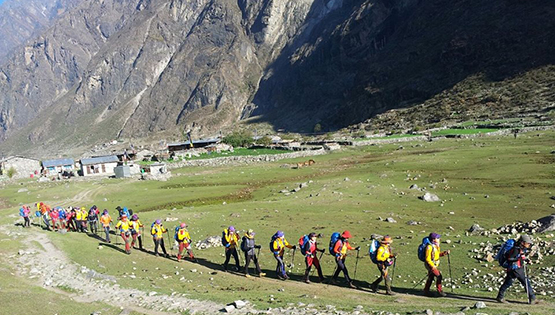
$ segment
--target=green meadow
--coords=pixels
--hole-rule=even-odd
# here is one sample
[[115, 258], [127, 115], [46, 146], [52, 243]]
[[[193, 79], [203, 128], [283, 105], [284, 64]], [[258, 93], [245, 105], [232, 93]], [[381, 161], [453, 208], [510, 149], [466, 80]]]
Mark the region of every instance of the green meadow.
[[[443, 240], [451, 240], [452, 244], [442, 244], [442, 249], [451, 249], [451, 266], [453, 278], [460, 279], [467, 270], [474, 268], [493, 273], [501, 269], [494, 263], [487, 266], [471, 258], [469, 252], [481, 242], [495, 240], [482, 236], [465, 236], [465, 232], [474, 222], [488, 230], [517, 221], [530, 221], [553, 213], [551, 196], [555, 193], [555, 131], [520, 133], [516, 139], [512, 136], [494, 136], [471, 139], [448, 139], [430, 142], [406, 142], [401, 150], [398, 144], [346, 148], [313, 158], [315, 165], [296, 169], [279, 167], [284, 164], [306, 161], [307, 157], [245, 166], [193, 167], [172, 170], [173, 177], [165, 182], [130, 179], [98, 179], [40, 183], [28, 181], [6, 184], [0, 192], [0, 224], [12, 226], [21, 220], [16, 217], [20, 205], [42, 201], [52, 206], [69, 205], [90, 207], [94, 204], [116, 216], [115, 206], [127, 206], [140, 216], [146, 230], [155, 219], [178, 218], [163, 224], [171, 230], [181, 222], [186, 222], [194, 242], [220, 233], [230, 224], [242, 231], [255, 229], [257, 243], [261, 244], [261, 267], [268, 275], [264, 278], [246, 278], [236, 272], [222, 273], [223, 247], [195, 250], [199, 263], [182, 262], [154, 256], [152, 239], [145, 234], [146, 252], [134, 251], [129, 256], [121, 253], [122, 245], [98, 247], [103, 242], [84, 234], [62, 234], [44, 231], [55, 245], [77, 263], [105, 274], [115, 276], [120, 286], [168, 294], [174, 292], [187, 293], [190, 297], [224, 304], [239, 299], [247, 299], [261, 309], [301, 302], [321, 306], [334, 305], [339, 309], [352, 310], [359, 304], [366, 310], [380, 310], [404, 313], [428, 309], [454, 313], [483, 299], [487, 302], [489, 314], [508, 314], [513, 311], [549, 315], [555, 304], [551, 296], [538, 296], [543, 304], [531, 306], [524, 304], [526, 294], [514, 292], [521, 286], [515, 283], [508, 293], [508, 300], [523, 302], [506, 305], [493, 302], [499, 285], [490, 293], [484, 288], [447, 288], [448, 298], [427, 298], [421, 293], [423, 285], [413, 284], [425, 276], [424, 266], [416, 256], [416, 250], [422, 238], [431, 232], [441, 233]], [[355, 283], [360, 289], [348, 289], [345, 285], [307, 284], [300, 281], [305, 268], [300, 251], [296, 252], [289, 282], [275, 279], [275, 261], [268, 249], [269, 238], [278, 230], [283, 230], [289, 243], [297, 243], [299, 237], [312, 231], [323, 234], [319, 247], [327, 248], [331, 232], [349, 230], [353, 236], [350, 244], [361, 247]], [[27, 245], [2, 235], [0, 251], [0, 305], [15, 309], [14, 314], [56, 314], [71, 314], [72, 301], [63, 296], [68, 293], [47, 291], [39, 287], [30, 279], [20, 278], [8, 260]], [[366, 254], [371, 234], [390, 235], [394, 238], [393, 249], [399, 254], [393, 285], [396, 297], [370, 293], [369, 285], [379, 273]], [[408, 188], [414, 184], [438, 196], [444, 201], [428, 203], [419, 199], [425, 192]], [[336, 266], [327, 250], [322, 259], [323, 273], [329, 277]], [[119, 314], [112, 306], [82, 303], [83, 310], [106, 309], [101, 314]], [[347, 266], [353, 278], [357, 253], [353, 251], [347, 259]], [[449, 278], [447, 259], [443, 258], [440, 268], [445, 278]], [[307, 183], [306, 187], [288, 195], [281, 192], [299, 187], [300, 183]], [[554, 266], [555, 258], [549, 255], [542, 266]], [[60, 305], [59, 310], [43, 305], [50, 302]], [[287, 263], [293, 262], [292, 252], [286, 254]], [[390, 223], [380, 220], [392, 217], [398, 223]], [[410, 220], [420, 222], [417, 226], [406, 225]], [[530, 274], [541, 266], [533, 265]]]

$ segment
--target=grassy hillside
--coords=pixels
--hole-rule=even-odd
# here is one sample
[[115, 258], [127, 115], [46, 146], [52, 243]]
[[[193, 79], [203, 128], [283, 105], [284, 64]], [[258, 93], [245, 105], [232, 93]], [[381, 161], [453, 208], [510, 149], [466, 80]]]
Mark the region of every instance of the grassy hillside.
[[[113, 275], [122, 288], [137, 288], [146, 292], [155, 291], [160, 294], [185, 293], [191, 298], [226, 303], [239, 299], [248, 299], [259, 308], [286, 306], [290, 303], [312, 303], [324, 309], [331, 304], [339, 309], [352, 310], [359, 304], [366, 310], [384, 310], [404, 313], [428, 309], [453, 313], [484, 298], [490, 314], [507, 314], [512, 311], [545, 314], [554, 308], [553, 293], [538, 297], [545, 303], [532, 307], [522, 304], [501, 305], [493, 302], [498, 286], [492, 283], [493, 291], [461, 285], [446, 299], [423, 298], [420, 285], [413, 289], [414, 283], [426, 274], [415, 253], [420, 240], [434, 230], [453, 242], [441, 246], [452, 250], [452, 277], [459, 280], [466, 271], [473, 268], [493, 273], [501, 269], [496, 266], [486, 266], [469, 257], [469, 252], [481, 242], [496, 240], [482, 236], [465, 236], [465, 232], [474, 222], [489, 230], [516, 221], [529, 221], [552, 213], [550, 196], [555, 190], [555, 157], [552, 153], [555, 131], [520, 134], [516, 139], [511, 136], [473, 139], [449, 139], [431, 142], [414, 142], [402, 145], [386, 145], [351, 148], [317, 157], [315, 166], [298, 169], [279, 168], [284, 162], [232, 167], [182, 169], [168, 182], [105, 179], [86, 182], [39, 183], [27, 181], [6, 186], [0, 192], [1, 203], [0, 222], [5, 230], [30, 233], [13, 227], [18, 204], [42, 201], [52, 205], [95, 205], [112, 211], [118, 205], [131, 207], [148, 227], [155, 218], [179, 218], [164, 224], [172, 229], [181, 221], [187, 222], [194, 241], [221, 234], [222, 228], [232, 225], [243, 231], [252, 227], [261, 246], [261, 265], [268, 277], [247, 279], [238, 274], [221, 272], [223, 249], [194, 250], [200, 263], [181, 262], [155, 257], [149, 253], [134, 251], [128, 256], [121, 253], [122, 245], [99, 248], [99, 239], [82, 234], [63, 234], [41, 231], [73, 261], [107, 275]], [[325, 248], [331, 232], [349, 229], [353, 235], [352, 244], [362, 246], [361, 255], [367, 252], [370, 234], [391, 234], [394, 239], [393, 248], [400, 254], [393, 286], [398, 295], [393, 297], [370, 293], [368, 286], [379, 274], [366, 255], [359, 260], [356, 280], [359, 290], [347, 289], [344, 285], [306, 284], [299, 282], [305, 267], [300, 254], [296, 253], [291, 282], [275, 280], [275, 263], [268, 249], [269, 238], [278, 229], [283, 229], [289, 242], [296, 242], [301, 235], [314, 231], [325, 234], [322, 243]], [[1, 272], [11, 278], [0, 283], [1, 290], [33, 290], [38, 298], [22, 304], [15, 300], [6, 300], [1, 303], [35, 315], [43, 299], [63, 299], [64, 292], [54, 293], [38, 289], [32, 279], [26, 279], [10, 286], [18, 277], [8, 262], [18, 249], [30, 245], [2, 234], [3, 240], [14, 239], [9, 246], [2, 247]], [[424, 192], [408, 189], [413, 183], [437, 195], [445, 202], [427, 203], [418, 199]], [[322, 259], [324, 274], [330, 276], [335, 266], [329, 254]], [[525, 301], [524, 293], [516, 293], [517, 285], [513, 285], [508, 296], [509, 300]], [[305, 182], [309, 184], [298, 192], [287, 196], [279, 191], [290, 190]], [[347, 265], [353, 276], [356, 252], [348, 258]], [[554, 256], [548, 256], [542, 266], [555, 265]], [[447, 259], [443, 259], [441, 269], [448, 279]], [[388, 223], [377, 219], [393, 217], [398, 223]], [[146, 236], [147, 250], [153, 250], [152, 241]], [[530, 274], [535, 275], [540, 266], [532, 265]], [[422, 222], [416, 226], [406, 225], [409, 220]], [[285, 256], [288, 263], [293, 259], [290, 252]], [[73, 314], [61, 308], [58, 314]], [[29, 191], [17, 193], [23, 187]]]

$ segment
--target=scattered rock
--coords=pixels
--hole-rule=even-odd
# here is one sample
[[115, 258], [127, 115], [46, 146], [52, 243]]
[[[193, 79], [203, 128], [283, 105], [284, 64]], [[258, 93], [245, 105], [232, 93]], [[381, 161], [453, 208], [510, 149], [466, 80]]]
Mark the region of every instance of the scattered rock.
[[487, 307], [485, 303], [481, 301], [478, 301], [478, 303], [477, 301], [473, 307], [475, 309], [483, 309]]
[[234, 301], [233, 303], [235, 307], [235, 308], [240, 309], [246, 306], [247, 304], [246, 302], [241, 300], [236, 300], [238, 301]]
[[442, 200], [437, 196], [437, 195], [429, 193], [427, 193], [420, 197], [418, 197], [422, 200], [428, 202], [438, 202]]
[[391, 217], [389, 217], [385, 219], [386, 222], [393, 223], [397, 223], [397, 221]]
[[468, 230], [468, 232], [473, 233], [480, 232], [484, 230], [484, 229], [477, 224], [473, 224]]
[[232, 304], [228, 305], [227, 304], [224, 308], [224, 311], [228, 313], [230, 313], [234, 311], [235, 310], [235, 306]]

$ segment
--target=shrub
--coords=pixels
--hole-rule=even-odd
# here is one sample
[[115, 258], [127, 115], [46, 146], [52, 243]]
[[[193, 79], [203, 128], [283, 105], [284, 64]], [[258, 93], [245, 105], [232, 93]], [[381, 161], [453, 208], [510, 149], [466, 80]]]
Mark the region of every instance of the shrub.
[[273, 143], [272, 142], [271, 138], [267, 136], [264, 136], [258, 140], [257, 139], [257, 143], [265, 146], [269, 146]]
[[313, 129], [314, 133], [320, 133], [322, 131], [322, 127], [320, 123], [317, 123], [314, 127]]
[[7, 172], [7, 176], [11, 179], [17, 172], [15, 168], [14, 167], [10, 167]]
[[223, 142], [234, 147], [247, 147], [253, 143], [253, 140], [252, 135], [250, 131], [243, 130], [243, 131], [234, 132], [231, 134], [227, 136], [222, 139]]

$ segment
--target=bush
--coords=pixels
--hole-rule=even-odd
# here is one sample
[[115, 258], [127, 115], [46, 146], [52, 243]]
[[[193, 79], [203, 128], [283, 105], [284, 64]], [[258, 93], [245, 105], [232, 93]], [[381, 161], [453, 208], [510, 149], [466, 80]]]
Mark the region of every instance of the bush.
[[265, 136], [263, 137], [258, 140], [257, 139], [257, 143], [265, 146], [270, 146], [272, 143], [272, 139], [267, 136]]
[[313, 129], [314, 133], [320, 133], [322, 131], [322, 127], [320, 123], [317, 123], [314, 127]]
[[253, 140], [252, 135], [250, 131], [242, 130], [244, 131], [234, 132], [227, 136], [222, 139], [223, 142], [234, 147], [247, 147], [253, 143]]
[[7, 176], [11, 179], [17, 172], [15, 168], [11, 167], [10, 167], [7, 172]]

